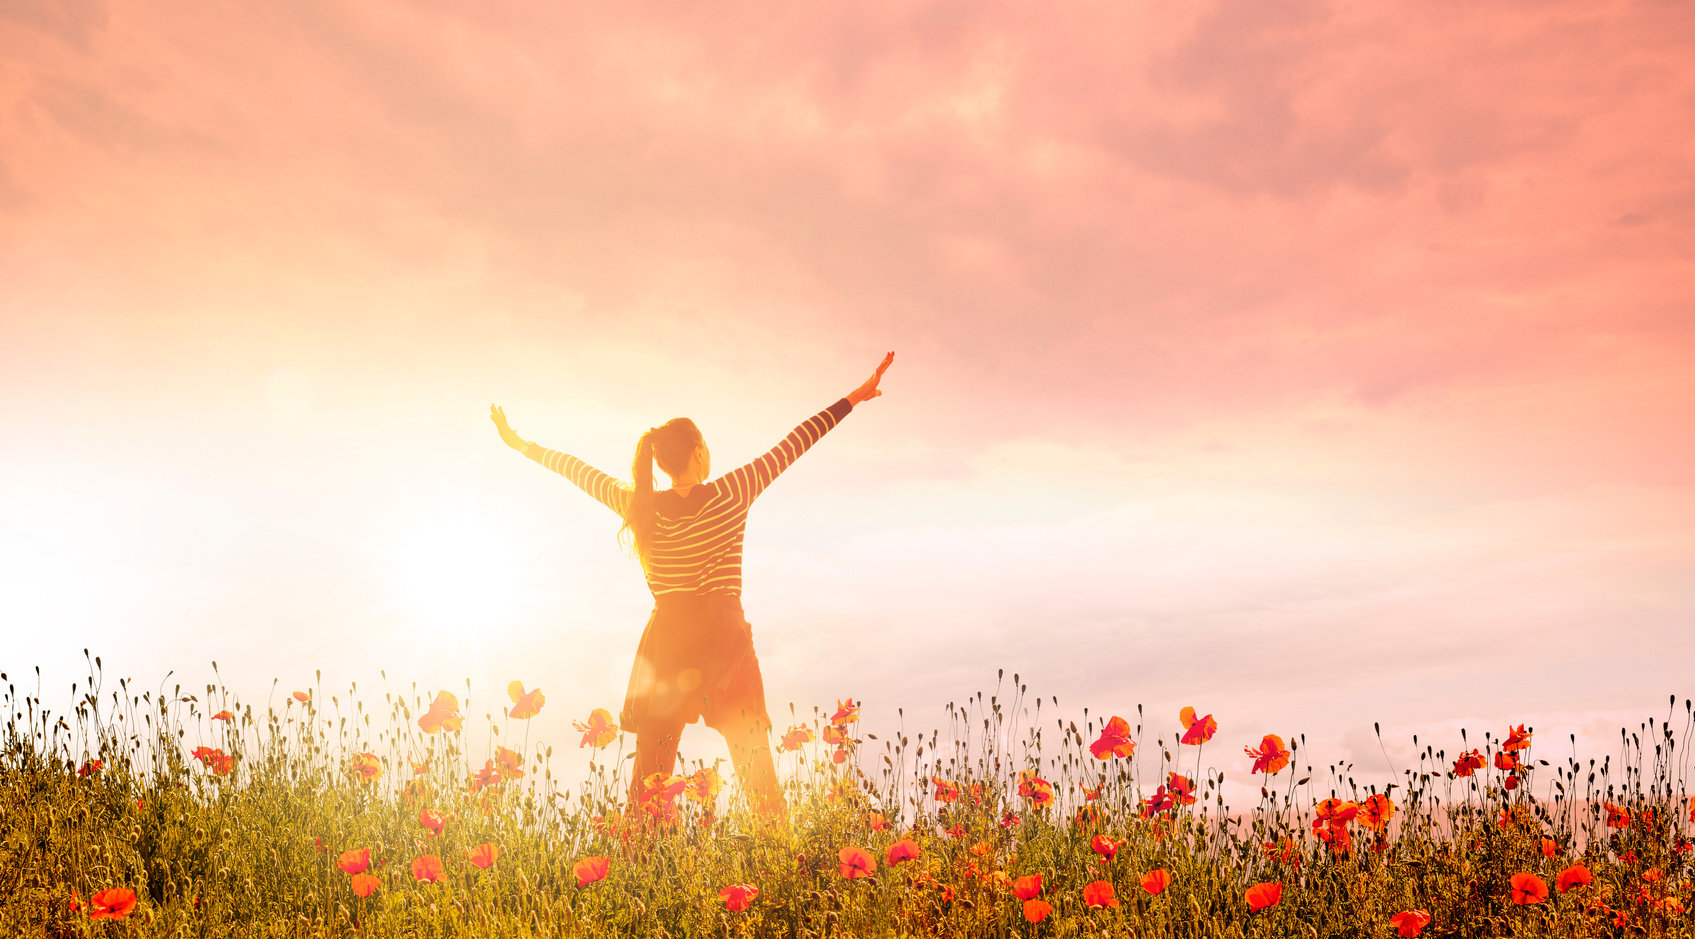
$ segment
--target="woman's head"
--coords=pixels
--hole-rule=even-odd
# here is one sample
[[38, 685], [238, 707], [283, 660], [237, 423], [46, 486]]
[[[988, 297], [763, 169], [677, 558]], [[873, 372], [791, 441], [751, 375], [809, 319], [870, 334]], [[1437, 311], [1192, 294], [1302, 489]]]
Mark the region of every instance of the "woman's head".
[[633, 491], [620, 535], [626, 530], [630, 532], [635, 551], [646, 568], [648, 561], [651, 536], [655, 521], [654, 489], [652, 468], [655, 463], [669, 476], [675, 479], [685, 474], [692, 468], [697, 470], [703, 482], [709, 465], [709, 455], [700, 431], [689, 418], [677, 418], [649, 430], [638, 441], [632, 468]]

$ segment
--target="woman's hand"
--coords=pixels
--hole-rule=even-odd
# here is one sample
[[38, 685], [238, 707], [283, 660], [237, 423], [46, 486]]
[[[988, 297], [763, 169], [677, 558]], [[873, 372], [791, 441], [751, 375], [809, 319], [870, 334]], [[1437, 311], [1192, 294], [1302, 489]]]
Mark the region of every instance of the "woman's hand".
[[513, 431], [508, 424], [502, 408], [491, 404], [491, 418], [494, 422], [502, 439], [508, 446], [521, 451], [525, 447], [527, 442]]
[[892, 363], [894, 354], [891, 350], [877, 367], [872, 376], [866, 380], [863, 384], [847, 395], [850, 404], [855, 405], [875, 397], [880, 396], [881, 392], [878, 388], [878, 384], [884, 373]]

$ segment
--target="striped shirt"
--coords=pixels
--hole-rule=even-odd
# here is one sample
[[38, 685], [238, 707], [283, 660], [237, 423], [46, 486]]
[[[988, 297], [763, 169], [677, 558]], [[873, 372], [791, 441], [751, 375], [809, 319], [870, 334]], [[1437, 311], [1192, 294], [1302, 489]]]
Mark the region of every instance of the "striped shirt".
[[[748, 512], [754, 500], [775, 478], [851, 411], [852, 406], [845, 397], [796, 427], [776, 446], [762, 456], [710, 482], [704, 482], [692, 488], [686, 497], [670, 489], [655, 494], [656, 518], [646, 579], [653, 594], [688, 593], [719, 593], [740, 595], [744, 536]], [[562, 475], [623, 518], [633, 489], [573, 456], [529, 442], [523, 454]]]

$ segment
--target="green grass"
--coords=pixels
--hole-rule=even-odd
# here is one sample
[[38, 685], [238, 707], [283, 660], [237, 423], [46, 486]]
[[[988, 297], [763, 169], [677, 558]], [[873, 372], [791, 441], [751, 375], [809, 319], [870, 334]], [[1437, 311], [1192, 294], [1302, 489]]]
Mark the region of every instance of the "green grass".
[[[1146, 817], [1137, 771], [1197, 775], [1198, 748], [1134, 734], [1135, 755], [1101, 762], [1088, 752], [1101, 727], [1043, 719], [1014, 675], [1012, 690], [949, 707], [947, 728], [879, 740], [847, 724], [849, 757], [838, 765], [822, 741], [780, 758], [791, 819], [786, 831], [757, 824], [731, 784], [708, 808], [679, 796], [674, 824], [626, 819], [620, 743], [598, 753], [585, 779], [561, 781], [550, 770], [551, 747], [525, 741], [521, 774], [473, 792], [473, 778], [493, 753], [467, 754], [465, 732], [424, 733], [417, 723], [435, 695], [385, 696], [370, 711], [356, 693], [252, 711], [215, 683], [202, 696], [101, 689], [97, 658], [74, 712], [58, 716], [7, 684], [7, 725], [0, 760], [0, 936], [299, 936], [1394, 936], [1391, 916], [1415, 908], [1431, 915], [1423, 936], [1693, 936], [1689, 800], [1679, 744], [1668, 725], [1651, 722], [1623, 739], [1620, 763], [1550, 765], [1520, 750], [1530, 768], [1510, 792], [1493, 761], [1502, 741], [1484, 740], [1485, 769], [1462, 779], [1450, 775], [1454, 757], [1429, 746], [1389, 793], [1397, 810], [1380, 834], [1353, 820], [1345, 853], [1316, 839], [1312, 822], [1321, 797], [1368, 798], [1340, 763], [1314, 774], [1295, 740], [1296, 763], [1268, 778], [1256, 806], [1224, 806], [1216, 772], [1195, 780], [1196, 803]], [[377, 890], [361, 899], [336, 861], [344, 851], [369, 848]], [[135, 909], [122, 919], [92, 919], [86, 902], [110, 887], [134, 891]], [[1052, 914], [1034, 924], [1008, 882], [1036, 874]], [[1029, 769], [1053, 783], [1055, 800], [1043, 809], [1018, 793], [1017, 775]], [[837, 852], [863, 846], [877, 860], [874, 877], [844, 878]], [[1512, 876], [1533, 873], [1551, 888], [1544, 903], [1513, 903]], [[201, 745], [235, 755], [234, 771], [221, 777], [190, 754]], [[1283, 885], [1278, 904], [1252, 913], [1245, 892], [1262, 881]], [[1552, 889], [1559, 872], [1581, 862], [1595, 881], [1565, 893]], [[580, 886], [574, 866], [591, 855], [610, 859], [606, 878]], [[719, 891], [746, 882], [759, 891], [745, 911], [729, 911]], [[1097, 880], [1113, 885], [1118, 907], [1089, 908], [1082, 889]], [[444, 874], [435, 883], [416, 880], [410, 867], [424, 853], [440, 857]], [[891, 869], [884, 852], [900, 838], [912, 838], [922, 854]], [[381, 777], [362, 782], [352, 758], [362, 752], [379, 758]], [[1141, 888], [1143, 874], [1165, 869], [1171, 885], [1156, 897]], [[931, 776], [961, 784], [959, 801], [937, 802]], [[471, 864], [470, 851], [486, 842], [500, 851], [487, 870]], [[438, 837], [418, 821], [425, 807], [448, 818]], [[1605, 802], [1629, 809], [1629, 825], [1609, 828]], [[1100, 833], [1122, 844], [1109, 860], [1090, 848]], [[1284, 838], [1295, 845], [1288, 860], [1267, 855]], [[1249, 758], [1225, 756], [1230, 772], [1247, 774]], [[872, 812], [892, 823], [874, 831]], [[209, 720], [228, 707], [233, 721]]]

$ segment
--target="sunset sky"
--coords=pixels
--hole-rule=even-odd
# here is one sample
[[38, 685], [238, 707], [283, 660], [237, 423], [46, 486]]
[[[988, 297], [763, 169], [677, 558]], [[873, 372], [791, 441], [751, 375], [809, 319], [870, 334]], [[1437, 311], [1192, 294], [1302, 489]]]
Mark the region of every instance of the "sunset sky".
[[[1686, 2], [1067, 3], [603, 4], [403, 2], [162, 4], [7, 0], [0, 10], [0, 672], [63, 708], [87, 647], [115, 678], [204, 690], [212, 665], [250, 703], [300, 688], [456, 689], [480, 716], [515, 678], [549, 696], [534, 733], [578, 754], [566, 721], [618, 705], [650, 599], [605, 507], [502, 445], [487, 414], [499, 403], [518, 433], [626, 478], [638, 434], [676, 415], [700, 424], [719, 474], [756, 456], [897, 354], [882, 387], [761, 496], [749, 523], [745, 599], [775, 719], [855, 696], [870, 727], [944, 728], [944, 708], [1017, 673], [1050, 717], [1147, 713], [1145, 738], [1172, 733], [1184, 704], [1218, 716], [1217, 768], [1245, 776], [1241, 744], [1305, 731], [1314, 761], [1349, 760], [1370, 771], [1410, 758], [1412, 734], [1454, 752], [1458, 736], [1528, 721], [1557, 761], [1572, 731], [1604, 752], [1695, 681], [1695, 14]], [[683, 755], [710, 756], [717, 740], [695, 728]]]

